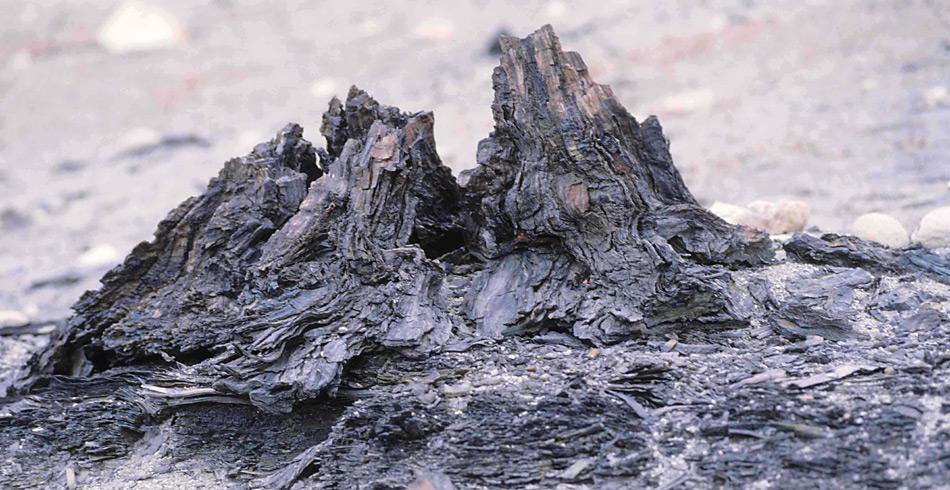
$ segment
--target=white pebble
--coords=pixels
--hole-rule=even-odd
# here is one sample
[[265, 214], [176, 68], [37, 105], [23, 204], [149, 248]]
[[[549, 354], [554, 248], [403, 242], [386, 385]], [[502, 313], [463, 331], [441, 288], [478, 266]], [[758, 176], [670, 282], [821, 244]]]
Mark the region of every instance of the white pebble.
[[454, 34], [454, 24], [448, 19], [437, 17], [433, 17], [422, 20], [413, 30], [413, 34], [415, 38], [428, 43], [437, 44], [450, 40]]
[[724, 202], [717, 201], [708, 209], [714, 214], [718, 216], [727, 222], [732, 224], [750, 226], [758, 228], [762, 227], [763, 223], [762, 218], [748, 208]]
[[807, 224], [809, 216], [809, 209], [808, 205], [800, 201], [781, 200], [774, 202], [761, 200], [752, 202], [746, 207], [720, 202], [716, 202], [710, 207], [710, 211], [729, 223], [747, 226], [766, 231], [772, 235], [778, 235], [802, 231]]
[[942, 85], [938, 85], [930, 88], [924, 94], [924, 102], [928, 109], [934, 109], [950, 103], [950, 91], [948, 91], [947, 87]]
[[931, 249], [950, 247], [950, 206], [935, 209], [926, 214], [922, 219], [918, 228], [913, 237], [914, 242], [918, 242]]
[[125, 150], [130, 150], [159, 144], [163, 138], [162, 133], [152, 128], [139, 126], [130, 129], [118, 139], [116, 146], [120, 149]]
[[183, 43], [187, 38], [185, 30], [175, 17], [161, 7], [138, 0], [129, 0], [120, 5], [108, 18], [97, 32], [97, 41], [102, 48], [114, 54], [121, 54], [174, 47]]
[[25, 325], [30, 323], [30, 318], [25, 313], [14, 310], [0, 310], [0, 327], [11, 327]]
[[334, 95], [337, 90], [339, 83], [334, 78], [322, 78], [315, 81], [311, 86], [311, 94], [322, 102], [327, 102], [323, 99], [328, 99]]
[[709, 109], [715, 104], [716, 100], [715, 94], [711, 90], [705, 89], [695, 89], [674, 94], [666, 97], [661, 101], [659, 111], [667, 113], [690, 113], [695, 111]]
[[895, 249], [909, 245], [909, 237], [907, 232], [901, 223], [891, 216], [881, 213], [867, 213], [857, 218], [851, 226], [851, 233], [856, 236], [862, 239], [878, 243]]
[[89, 249], [78, 257], [77, 263], [80, 267], [85, 268], [93, 269], [102, 267], [115, 265], [120, 261], [121, 257], [118, 251], [110, 245], [98, 245]]
[[792, 200], [764, 201], [760, 200], [749, 203], [748, 208], [765, 218], [765, 230], [772, 234], [781, 234], [802, 231], [808, 223], [810, 212], [809, 206], [805, 202]]

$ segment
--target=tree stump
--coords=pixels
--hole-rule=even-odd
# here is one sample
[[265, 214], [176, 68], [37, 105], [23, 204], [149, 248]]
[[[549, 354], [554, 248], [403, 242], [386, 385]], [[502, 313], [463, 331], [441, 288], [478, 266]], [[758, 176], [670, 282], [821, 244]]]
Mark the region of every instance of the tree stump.
[[[14, 472], [0, 472], [4, 486], [60, 481], [63, 468], [83, 467], [79, 480], [105, 485], [128, 477], [102, 458], [140, 465], [150, 478], [171, 478], [147, 469], [141, 447], [159, 447], [192, 465], [192, 484], [222, 484], [207, 474], [267, 487], [318, 486], [401, 488], [415, 480], [434, 488], [590, 484], [598, 487], [676, 484], [741, 484], [759, 480], [806, 485], [811, 479], [886, 486], [885, 466], [926, 486], [949, 453], [943, 435], [915, 436], [910, 423], [872, 403], [804, 396], [801, 391], [852, 376], [882, 375], [888, 362], [867, 356], [867, 347], [904, 329], [933, 334], [934, 342], [905, 345], [909, 357], [930, 355], [928, 369], [915, 371], [910, 360], [892, 362], [892, 384], [920, 386], [916, 400], [946, 392], [946, 381], [919, 379], [946, 368], [946, 316], [950, 268], [945, 257], [917, 247], [894, 251], [850, 237], [797, 235], [780, 248], [763, 232], [726, 223], [699, 205], [682, 181], [657, 118], [636, 121], [607, 87], [593, 82], [579, 54], [564, 51], [548, 25], [524, 39], [502, 37], [501, 62], [493, 74], [495, 129], [478, 147], [477, 166], [456, 180], [436, 154], [433, 113], [408, 113], [382, 105], [354, 86], [344, 103], [334, 97], [322, 121], [326, 150], [315, 148], [294, 123], [244, 157], [229, 161], [201, 196], [185, 201], [160, 223], [152, 241], [140, 245], [75, 305], [75, 315], [31, 361], [5, 406], [0, 437]], [[879, 448], [884, 433], [896, 434], [932, 458], [923, 471], [911, 470], [911, 452], [887, 462], [869, 457], [803, 461], [802, 447], [834, 453], [846, 444]], [[863, 408], [879, 425], [858, 428], [836, 411]]]

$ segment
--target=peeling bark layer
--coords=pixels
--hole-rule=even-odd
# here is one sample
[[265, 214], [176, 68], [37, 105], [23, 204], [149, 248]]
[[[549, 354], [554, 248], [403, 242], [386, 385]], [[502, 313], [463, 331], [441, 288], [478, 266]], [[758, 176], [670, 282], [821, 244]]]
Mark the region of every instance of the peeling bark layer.
[[[344, 102], [333, 98], [322, 123], [327, 149], [315, 149], [295, 124], [224, 168], [202, 196], [185, 201], [160, 223], [153, 240], [140, 245], [75, 306], [76, 313], [27, 367], [14, 396], [4, 401], [0, 442], [17, 441], [3, 453], [25, 476], [0, 471], [0, 483], [23, 486], [56, 479], [64, 466], [79, 465], [98, 483], [124, 478], [96, 459], [167, 455], [222, 431], [255, 448], [228, 464], [228, 450], [183, 453], [196, 472], [227, 467], [225, 478], [267, 487], [346, 486], [403, 487], [416, 478], [443, 487], [551, 486], [559, 482], [596, 483], [601, 487], [668, 484], [661, 473], [676, 470], [695, 483], [748, 483], [750, 478], [730, 465], [758, 468], [755, 477], [807, 485], [789, 462], [805, 443], [783, 440], [750, 460], [730, 461], [734, 434], [759, 440], [785, 433], [824, 438], [821, 426], [840, 429], [841, 441], [823, 441], [823, 450], [836, 451], [844, 444], [875, 446], [878, 432], [857, 430], [835, 414], [832, 399], [808, 399], [811, 422], [766, 406], [766, 397], [791, 405], [799, 390], [885, 369], [861, 356], [869, 346], [900, 329], [946, 335], [949, 266], [945, 257], [922, 249], [890, 251], [850, 237], [797, 235], [784, 245], [788, 259], [778, 258], [767, 234], [725, 223], [696, 203], [674, 165], [658, 120], [635, 121], [607, 87], [593, 82], [579, 54], [564, 51], [547, 26], [524, 39], [503, 37], [501, 64], [493, 72], [495, 130], [478, 146], [477, 167], [455, 179], [437, 156], [432, 113], [407, 113], [380, 104], [355, 86]], [[815, 349], [838, 344], [863, 347], [838, 353], [848, 364], [814, 374]], [[930, 433], [917, 446], [937, 456], [916, 481], [923, 484], [948, 453]], [[282, 434], [281, 452], [272, 448], [241, 424], [256, 424]], [[867, 408], [909, 440], [911, 426], [875, 406]], [[867, 468], [836, 460], [819, 474], [860, 473]], [[946, 369], [946, 358], [932, 359], [935, 342], [906, 349], [931, 356], [930, 370]], [[931, 379], [915, 397], [945, 393], [947, 383]], [[689, 472], [667, 459], [677, 455], [697, 461]], [[45, 454], [47, 462], [25, 470], [29, 454]], [[907, 384], [917, 375], [909, 362], [900, 365]], [[765, 371], [742, 378], [729, 368]], [[892, 468], [908, 475], [907, 456]]]

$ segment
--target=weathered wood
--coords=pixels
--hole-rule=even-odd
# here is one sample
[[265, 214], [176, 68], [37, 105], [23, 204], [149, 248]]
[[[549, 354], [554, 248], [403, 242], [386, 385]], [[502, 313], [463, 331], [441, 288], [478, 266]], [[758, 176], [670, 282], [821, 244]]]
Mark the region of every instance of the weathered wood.
[[737, 325], [747, 321], [749, 313], [738, 306], [727, 268], [766, 264], [772, 253], [767, 235], [725, 223], [698, 205], [675, 170], [659, 123], [653, 117], [641, 125], [618, 103], [609, 88], [592, 82], [578, 54], [563, 52], [552, 30], [544, 29], [524, 40], [504, 37], [502, 63], [493, 75], [495, 132], [479, 144], [479, 167], [465, 175], [462, 190], [435, 153], [432, 113], [407, 114], [378, 104], [363, 91], [352, 89], [345, 103], [333, 100], [322, 125], [328, 148], [318, 169], [316, 152], [297, 126], [287, 126], [273, 141], [228, 164], [202, 197], [185, 202], [160, 225], [154, 240], [136, 248], [121, 267], [104, 278], [102, 289], [83, 298], [68, 326], [35, 363], [33, 374], [88, 375], [121, 366], [187, 364], [189, 370], [173, 369], [166, 375], [219, 394], [245, 396], [260, 409], [283, 412], [336, 386], [345, 362], [367, 351], [405, 348], [418, 355], [437, 350], [468, 325], [487, 338], [556, 327], [597, 344], [616, 342], [634, 334], [692, 322]]
[[[344, 102], [333, 98], [322, 123], [327, 149], [315, 149], [294, 124], [246, 156], [228, 162], [202, 196], [187, 200], [160, 223], [152, 242], [142, 243], [75, 306], [76, 313], [31, 362], [4, 410], [9, 424], [0, 431], [0, 443], [19, 440], [4, 455], [21, 467], [29, 453], [48, 455], [48, 461], [24, 473], [27, 484], [47, 480], [67, 465], [127, 455], [138, 444], [173, 447], [178, 436], [258, 421], [295, 435], [282, 442], [298, 455], [263, 470], [259, 462], [242, 462], [267, 473], [256, 485], [406, 486], [411, 475], [406, 465], [430, 466], [429, 480], [490, 487], [579, 481], [656, 486], [656, 446], [674, 454], [686, 438], [721, 446], [728, 437], [775, 438], [776, 430], [818, 438], [825, 429], [776, 419], [762, 408], [756, 389], [792, 406], [793, 390], [834, 383], [847, 374], [876, 374], [884, 370], [863, 358], [864, 348], [840, 354], [861, 370], [803, 369], [803, 355], [830, 342], [873, 342], [871, 330], [903, 325], [915, 331], [943, 324], [947, 259], [923, 249], [892, 252], [852, 238], [797, 236], [784, 245], [791, 260], [775, 259], [775, 246], [766, 234], [726, 223], [701, 207], [681, 180], [656, 117], [636, 122], [607, 87], [593, 82], [579, 54], [563, 51], [550, 26], [523, 39], [501, 38], [502, 61], [493, 74], [495, 129], [478, 147], [478, 166], [455, 179], [437, 156], [431, 112], [410, 114], [380, 104], [354, 86]], [[718, 483], [741, 481], [725, 451], [707, 451], [696, 471]], [[769, 466], [802, 448], [790, 442], [742, 461], [779, 480], [789, 475]], [[677, 418], [668, 414], [695, 405], [724, 420], [698, 422], [701, 413]], [[663, 341], [658, 349], [641, 341], [665, 333], [695, 340], [695, 344]], [[855, 430], [824, 445], [864, 443], [869, 434]], [[216, 469], [229, 451], [194, 457]], [[319, 426], [299, 414], [327, 407]], [[788, 365], [774, 365], [764, 343], [773, 346]], [[250, 428], [232, 433], [234, 440], [257, 441]], [[539, 369], [551, 370], [554, 380], [529, 381]], [[916, 275], [921, 281], [894, 284], [899, 275]], [[32, 428], [55, 419], [45, 437]], [[730, 426], [729, 415], [747, 418], [746, 425]], [[0, 483], [15, 484], [10, 474], [0, 472]], [[817, 402], [815, 410], [831, 410], [833, 403]], [[695, 475], [679, 475], [669, 481], [686, 482]], [[817, 423], [846, 423], [816, 416]], [[836, 460], [831, 470], [852, 468]]]

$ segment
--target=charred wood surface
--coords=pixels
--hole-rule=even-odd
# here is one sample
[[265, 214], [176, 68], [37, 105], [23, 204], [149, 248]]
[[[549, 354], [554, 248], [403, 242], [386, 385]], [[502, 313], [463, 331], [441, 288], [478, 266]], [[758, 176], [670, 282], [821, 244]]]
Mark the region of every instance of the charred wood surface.
[[777, 247], [766, 233], [727, 224], [700, 206], [682, 181], [657, 118], [636, 121], [607, 87], [593, 82], [580, 55], [563, 51], [552, 29], [545, 27], [524, 39], [501, 38], [501, 62], [492, 75], [494, 131], [478, 144], [477, 167], [455, 179], [436, 154], [433, 114], [388, 108], [354, 86], [344, 102], [333, 98], [321, 124], [326, 148], [315, 148], [293, 123], [246, 156], [229, 161], [201, 196], [185, 201], [159, 224], [153, 240], [139, 246], [75, 305], [75, 314], [31, 361], [0, 408], [3, 486], [66, 485], [77, 477], [90, 485], [115, 485], [130, 478], [186, 487], [240, 482], [263, 487], [402, 488], [414, 481], [432, 488], [552, 487], [561, 484], [597, 487], [772, 484], [782, 487], [937, 485], [950, 473], [946, 378], [950, 265], [944, 256], [918, 247], [895, 251], [846, 236], [799, 234]]

